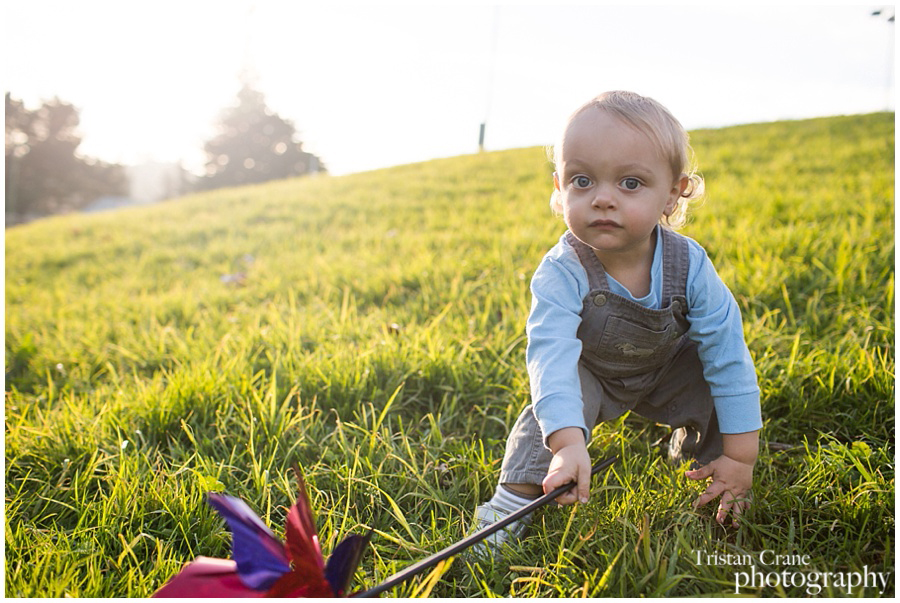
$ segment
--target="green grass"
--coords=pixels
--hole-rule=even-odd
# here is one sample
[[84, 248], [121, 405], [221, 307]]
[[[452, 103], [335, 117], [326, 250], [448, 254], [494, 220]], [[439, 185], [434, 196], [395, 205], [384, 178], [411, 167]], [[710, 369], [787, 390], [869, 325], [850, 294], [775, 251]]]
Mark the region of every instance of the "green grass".
[[[5, 578], [7, 596], [147, 597], [194, 555], [228, 557], [230, 540], [223, 523], [201, 498], [211, 488], [241, 497], [281, 535], [286, 509], [296, 495], [290, 465], [301, 464], [326, 553], [347, 533], [375, 530], [354, 584], [369, 587], [465, 535], [474, 507], [493, 492], [508, 429], [529, 397], [524, 355], [529, 275], [565, 227], [548, 209], [552, 170], [542, 149], [524, 149], [448, 159], [341, 177], [317, 177], [209, 193], [142, 209], [50, 219], [6, 231]], [[389, 592], [394, 596], [683, 596], [732, 594], [740, 567], [702, 562], [708, 555], [777, 553], [809, 556], [798, 572], [892, 572], [894, 564], [894, 115], [873, 114], [692, 132], [709, 196], [683, 231], [703, 243], [740, 304], [763, 395], [764, 440], [791, 446], [762, 449], [756, 477], [755, 505], [741, 530], [725, 529], [712, 522], [713, 508], [691, 509], [700, 487], [665, 462], [654, 443], [666, 430], [634, 416], [596, 428], [590, 450], [595, 458], [617, 453], [623, 460], [595, 484], [589, 505], [537, 511], [534, 529], [511, 561], [477, 565], [457, 558], [435, 583], [422, 576]], [[807, 588], [788, 585], [741, 589], [746, 594], [805, 596]], [[831, 586], [819, 594], [878, 595], [880, 589]], [[241, 285], [220, 279], [243, 272]]]

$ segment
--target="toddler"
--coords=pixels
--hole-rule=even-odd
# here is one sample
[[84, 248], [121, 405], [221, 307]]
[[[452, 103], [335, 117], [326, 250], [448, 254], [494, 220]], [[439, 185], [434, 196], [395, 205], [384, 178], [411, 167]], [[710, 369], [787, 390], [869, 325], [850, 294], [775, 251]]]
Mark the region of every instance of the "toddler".
[[[749, 504], [761, 417], [755, 370], [743, 337], [741, 318], [736, 302], [699, 244], [670, 230], [684, 223], [687, 202], [702, 195], [703, 181], [692, 168], [687, 133], [669, 111], [654, 100], [629, 92], [607, 92], [588, 102], [572, 115], [554, 152], [552, 209], [562, 214], [568, 230], [539, 264], [531, 283], [533, 302], [527, 325], [527, 362], [533, 402], [524, 409], [509, 435], [498, 486], [492, 499], [476, 510], [478, 528], [501, 519], [539, 495], [574, 480], [578, 485], [557, 500], [561, 504], [588, 501], [591, 464], [586, 445], [594, 425], [631, 411], [674, 428], [669, 441], [669, 456], [676, 460], [694, 458], [701, 466], [685, 474], [692, 480], [708, 479], [709, 485], [693, 504], [700, 507], [721, 496], [716, 520], [723, 524], [730, 513], [734, 526]], [[525, 522], [517, 522], [485, 544], [493, 548], [521, 536]]]

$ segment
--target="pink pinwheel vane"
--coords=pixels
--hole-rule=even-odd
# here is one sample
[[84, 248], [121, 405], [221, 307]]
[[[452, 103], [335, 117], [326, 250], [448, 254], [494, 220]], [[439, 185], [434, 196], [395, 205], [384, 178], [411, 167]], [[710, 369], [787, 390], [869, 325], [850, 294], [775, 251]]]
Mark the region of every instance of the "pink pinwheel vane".
[[207, 501], [225, 519], [232, 534], [232, 560], [198, 557], [188, 564], [152, 596], [159, 597], [347, 597], [347, 589], [371, 534], [349, 536], [336, 547], [326, 565], [321, 551], [312, 512], [303, 481], [298, 470], [299, 494], [286, 519], [286, 542], [282, 543], [250, 508], [240, 499], [214, 493], [207, 494]]

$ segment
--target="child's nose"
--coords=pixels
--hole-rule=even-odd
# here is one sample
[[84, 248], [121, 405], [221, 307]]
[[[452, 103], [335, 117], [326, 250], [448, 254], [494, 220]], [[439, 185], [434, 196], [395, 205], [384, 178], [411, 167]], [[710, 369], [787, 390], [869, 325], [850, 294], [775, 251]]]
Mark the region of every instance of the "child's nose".
[[614, 188], [608, 185], [601, 185], [596, 187], [596, 193], [592, 205], [598, 208], [607, 208], [615, 205], [615, 201]]

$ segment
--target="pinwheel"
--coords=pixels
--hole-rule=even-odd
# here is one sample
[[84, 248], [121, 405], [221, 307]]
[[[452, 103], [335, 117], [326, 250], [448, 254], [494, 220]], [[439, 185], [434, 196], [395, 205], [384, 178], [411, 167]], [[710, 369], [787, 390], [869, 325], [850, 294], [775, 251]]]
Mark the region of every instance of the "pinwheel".
[[349, 583], [371, 534], [349, 536], [335, 548], [326, 564], [322, 556], [312, 512], [302, 478], [298, 471], [299, 497], [288, 513], [285, 530], [286, 542], [282, 543], [250, 508], [238, 498], [214, 493], [207, 494], [207, 502], [224, 517], [232, 534], [232, 560], [199, 557], [185, 567], [152, 596], [159, 597], [323, 597], [346, 596]]
[[[207, 494], [207, 501], [224, 517], [232, 534], [233, 560], [199, 557], [187, 565], [152, 596], [157, 597], [374, 597], [469, 547], [560, 496], [574, 486], [574, 481], [544, 495], [503, 519], [402, 570], [375, 587], [348, 595], [348, 586], [371, 535], [352, 535], [343, 540], [334, 550], [327, 563], [323, 560], [312, 512], [301, 475], [296, 469], [300, 495], [290, 510], [286, 522], [286, 543], [279, 541], [257, 515], [241, 499], [214, 493]], [[611, 466], [617, 459], [613, 457], [596, 464], [592, 470], [592, 476]]]

